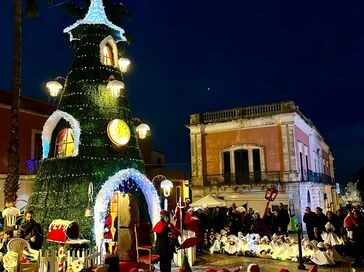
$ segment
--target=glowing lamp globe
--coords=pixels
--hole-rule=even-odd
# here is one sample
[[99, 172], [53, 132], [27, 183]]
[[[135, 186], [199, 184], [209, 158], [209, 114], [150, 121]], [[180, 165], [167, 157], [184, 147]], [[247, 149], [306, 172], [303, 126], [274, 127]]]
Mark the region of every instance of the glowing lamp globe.
[[122, 89], [124, 89], [124, 83], [120, 81], [116, 80], [111, 80], [113, 81], [109, 81], [107, 85], [107, 89], [111, 91], [111, 94], [113, 98], [118, 98], [120, 95]]
[[46, 83], [46, 86], [49, 91], [50, 95], [50, 96], [55, 97], [57, 96], [59, 92], [63, 87], [59, 82], [55, 81], [50, 81]]
[[93, 211], [92, 207], [87, 207], [85, 211], [85, 217], [92, 217], [93, 215]]
[[274, 185], [270, 186], [272, 187], [267, 188], [265, 195], [265, 199], [269, 201], [274, 201], [278, 193], [278, 191]]
[[163, 190], [164, 197], [166, 197], [170, 196], [171, 189], [173, 188], [173, 183], [169, 180], [166, 179], [161, 182], [160, 186]]
[[130, 61], [128, 58], [119, 58], [118, 62], [119, 66], [121, 72], [124, 73], [128, 70], [128, 66], [129, 66], [131, 62]]
[[136, 132], [137, 132], [140, 139], [144, 139], [146, 138], [149, 131], [150, 131], [150, 127], [146, 124], [143, 123], [139, 125], [136, 128]]

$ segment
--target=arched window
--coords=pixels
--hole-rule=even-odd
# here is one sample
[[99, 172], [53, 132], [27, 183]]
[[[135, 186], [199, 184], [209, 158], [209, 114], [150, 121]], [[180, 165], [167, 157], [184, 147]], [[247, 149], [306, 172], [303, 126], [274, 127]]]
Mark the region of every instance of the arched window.
[[114, 66], [114, 62], [113, 49], [110, 43], [106, 43], [103, 49], [103, 64], [108, 65]]
[[55, 156], [56, 158], [60, 158], [69, 157], [73, 155], [75, 145], [74, 144], [74, 134], [73, 129], [69, 128], [64, 128], [66, 129], [61, 130], [57, 136], [56, 143], [55, 152]]

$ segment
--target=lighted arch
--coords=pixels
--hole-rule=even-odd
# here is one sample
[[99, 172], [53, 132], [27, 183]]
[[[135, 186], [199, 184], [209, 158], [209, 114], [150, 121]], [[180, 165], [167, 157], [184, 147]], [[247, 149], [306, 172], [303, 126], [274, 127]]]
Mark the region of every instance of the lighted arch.
[[153, 184], [147, 177], [137, 170], [133, 168], [129, 168], [127, 169], [121, 170], [109, 178], [102, 186], [96, 197], [94, 211], [94, 230], [97, 246], [101, 246], [103, 242], [104, 236], [104, 221], [110, 201], [115, 190], [130, 178], [134, 180], [143, 194], [146, 200], [148, 207], [148, 212], [154, 226], [160, 219], [160, 200], [157, 192]]
[[43, 159], [48, 158], [50, 148], [50, 144], [52, 136], [53, 131], [58, 123], [62, 118], [66, 120], [70, 125], [73, 130], [74, 136], [74, 146], [73, 155], [71, 156], [76, 156], [78, 155], [80, 140], [80, 135], [81, 131], [79, 122], [71, 115], [63, 111], [59, 110], [57, 110], [49, 117], [43, 127], [42, 136]]
[[103, 57], [104, 55], [104, 47], [108, 44], [110, 45], [112, 49], [113, 61], [114, 67], [118, 67], [118, 50], [115, 41], [111, 35], [110, 35], [104, 39], [100, 42], [100, 62], [105, 65]]

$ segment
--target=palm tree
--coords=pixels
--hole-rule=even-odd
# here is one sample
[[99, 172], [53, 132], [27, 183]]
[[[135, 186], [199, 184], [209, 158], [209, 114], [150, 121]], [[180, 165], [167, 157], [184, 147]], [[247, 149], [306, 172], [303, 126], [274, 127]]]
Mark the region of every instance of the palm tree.
[[[22, 0], [13, 0], [13, 6], [14, 10], [13, 17], [13, 49], [12, 94], [12, 103], [10, 116], [11, 120], [10, 140], [8, 150], [8, 172], [4, 186], [4, 199], [5, 203], [14, 203], [17, 199], [17, 192], [19, 188], [19, 135], [19, 123], [20, 101], [21, 77], [21, 36], [22, 14], [21, 10], [22, 8]], [[34, 17], [38, 15], [37, 0], [27, 0], [27, 16]]]

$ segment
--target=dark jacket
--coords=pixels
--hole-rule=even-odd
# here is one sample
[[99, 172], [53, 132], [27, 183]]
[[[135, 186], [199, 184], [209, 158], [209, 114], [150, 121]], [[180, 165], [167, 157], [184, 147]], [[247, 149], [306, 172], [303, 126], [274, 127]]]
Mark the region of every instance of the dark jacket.
[[[33, 220], [32, 220], [28, 222], [26, 221], [24, 222], [20, 225], [19, 230], [18, 237], [24, 239], [28, 241], [32, 249], [38, 250], [41, 249], [44, 237], [43, 236], [43, 231], [40, 225], [40, 224]], [[35, 242], [30, 241], [31, 237], [35, 237]]]

